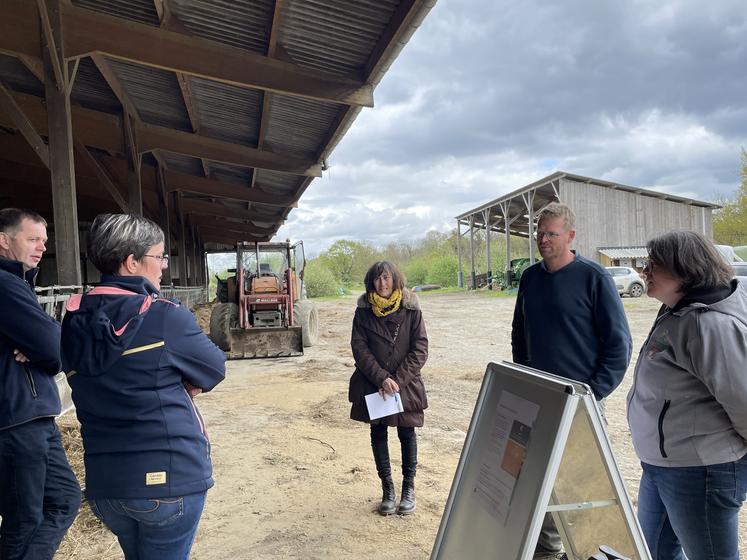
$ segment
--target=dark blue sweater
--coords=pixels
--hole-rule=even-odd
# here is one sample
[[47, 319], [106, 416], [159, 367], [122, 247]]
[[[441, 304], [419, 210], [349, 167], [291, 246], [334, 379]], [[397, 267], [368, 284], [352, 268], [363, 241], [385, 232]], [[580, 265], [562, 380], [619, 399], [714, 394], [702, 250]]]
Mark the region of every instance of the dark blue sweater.
[[529, 267], [522, 275], [512, 324], [512, 346], [514, 362], [589, 384], [598, 400], [605, 397], [617, 387], [623, 378], [631, 357], [632, 341], [623, 306], [610, 274], [598, 264], [577, 255], [573, 262], [554, 273], [549, 273], [542, 262]]
[[89, 498], [155, 498], [180, 496], [205, 491], [213, 485], [208, 439], [202, 420], [185, 387], [185, 381], [208, 392], [223, 379], [225, 356], [200, 329], [193, 314], [184, 307], [156, 297], [146, 312], [139, 313], [144, 300], [158, 293], [143, 277], [105, 276], [100, 286], [130, 290], [132, 295], [83, 295], [78, 311], [69, 309], [62, 324], [62, 362], [67, 374], [81, 429], [85, 453], [86, 493]]
[[[60, 370], [59, 356], [60, 352], [60, 325], [45, 313], [39, 304], [33, 288], [38, 269], [24, 272], [22, 263], [0, 258], [0, 430], [19, 425], [38, 418], [51, 417], [59, 414], [61, 410], [60, 400], [54, 377]], [[14, 349], [21, 351], [31, 361], [21, 364], [14, 359]]]

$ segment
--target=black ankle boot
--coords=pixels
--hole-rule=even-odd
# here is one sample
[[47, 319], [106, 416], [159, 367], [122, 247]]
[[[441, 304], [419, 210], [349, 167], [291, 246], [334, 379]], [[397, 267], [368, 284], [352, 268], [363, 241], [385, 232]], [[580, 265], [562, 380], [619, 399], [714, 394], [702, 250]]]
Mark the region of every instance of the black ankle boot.
[[414, 490], [414, 479], [403, 479], [401, 497], [399, 505], [396, 512], [401, 515], [409, 515], [415, 511], [416, 501]]
[[395, 503], [396, 499], [394, 483], [391, 477], [381, 479], [382, 485], [382, 501], [378, 508], [378, 513], [384, 516], [390, 515], [395, 513], [396, 509]]

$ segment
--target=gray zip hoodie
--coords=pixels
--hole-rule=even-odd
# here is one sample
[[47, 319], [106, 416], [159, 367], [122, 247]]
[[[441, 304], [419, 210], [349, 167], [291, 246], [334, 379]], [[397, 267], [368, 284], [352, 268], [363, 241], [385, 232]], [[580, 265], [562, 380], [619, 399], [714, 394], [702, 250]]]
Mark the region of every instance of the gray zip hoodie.
[[657, 466], [676, 467], [709, 465], [736, 461], [747, 454], [747, 287], [738, 280], [733, 280], [731, 294], [717, 302], [708, 304], [696, 302], [660, 314], [643, 346], [636, 365], [634, 383], [628, 395], [628, 420], [635, 449], [642, 462]]

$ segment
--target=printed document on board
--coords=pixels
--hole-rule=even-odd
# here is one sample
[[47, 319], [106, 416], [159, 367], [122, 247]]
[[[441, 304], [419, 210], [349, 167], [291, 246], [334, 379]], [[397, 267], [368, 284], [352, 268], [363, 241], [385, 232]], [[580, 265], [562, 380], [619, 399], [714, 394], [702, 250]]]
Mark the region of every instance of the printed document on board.
[[539, 405], [504, 390], [500, 396], [495, 420], [490, 432], [488, 445], [480, 463], [480, 468], [474, 490], [478, 503], [493, 517], [505, 524], [508, 516], [509, 507], [514, 488], [522, 467], [532, 427], [538, 415]]
[[386, 394], [386, 400], [378, 392], [365, 395], [365, 399], [370, 419], [372, 420], [396, 414], [403, 412], [402, 401], [398, 392], [394, 396]]

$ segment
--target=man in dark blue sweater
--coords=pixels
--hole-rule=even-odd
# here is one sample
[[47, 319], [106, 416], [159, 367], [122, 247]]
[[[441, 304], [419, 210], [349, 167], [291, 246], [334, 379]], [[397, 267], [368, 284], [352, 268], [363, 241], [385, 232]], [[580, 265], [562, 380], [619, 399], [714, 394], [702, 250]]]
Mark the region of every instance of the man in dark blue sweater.
[[[541, 212], [537, 228], [537, 246], [543, 260], [527, 269], [521, 278], [512, 327], [512, 349], [514, 362], [589, 384], [597, 400], [605, 398], [620, 384], [630, 361], [632, 341], [624, 310], [612, 278], [603, 267], [570, 251], [575, 235], [575, 214], [566, 204], [552, 203]], [[545, 518], [534, 558], [563, 558], [562, 543], [549, 513]]]
[[34, 211], [7, 208], [0, 210], [0, 343], [0, 518], [0, 560], [34, 559], [51, 560], [65, 533], [74, 520], [80, 504], [80, 489], [67, 461], [54, 420], [62, 409], [54, 377], [60, 370], [60, 325], [39, 306], [34, 290], [34, 284], [47, 239], [45, 220]]

